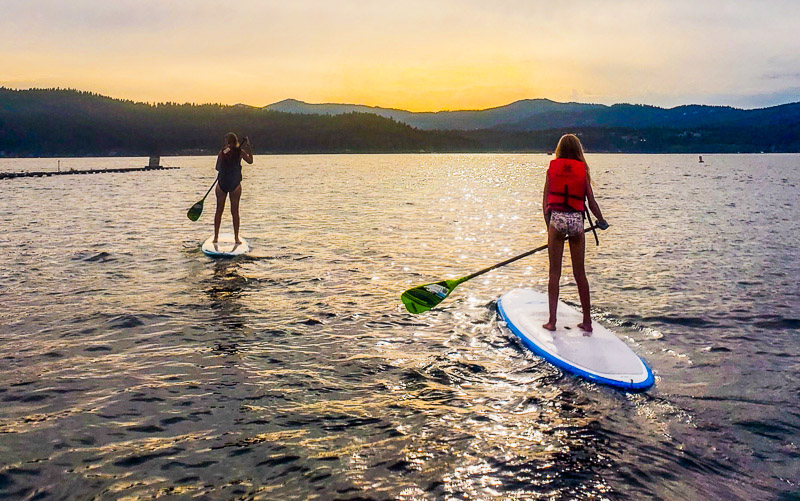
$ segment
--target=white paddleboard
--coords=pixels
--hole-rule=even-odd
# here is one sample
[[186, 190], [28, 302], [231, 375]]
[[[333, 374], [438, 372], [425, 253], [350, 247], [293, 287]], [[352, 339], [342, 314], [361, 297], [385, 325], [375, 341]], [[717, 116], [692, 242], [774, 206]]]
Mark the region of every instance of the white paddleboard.
[[241, 244], [236, 245], [233, 233], [219, 234], [218, 242], [213, 243], [213, 235], [208, 238], [202, 245], [202, 250], [206, 255], [214, 257], [231, 257], [246, 254], [249, 250], [248, 242], [244, 238], [240, 236]]
[[497, 303], [498, 311], [510, 330], [532, 351], [563, 370], [579, 375], [593, 381], [630, 391], [643, 391], [654, 385], [654, 375], [644, 361], [631, 350], [629, 346], [609, 330], [594, 321], [591, 335], [576, 326], [582, 322], [582, 313], [559, 301], [557, 313], [557, 329], [551, 332], [541, 326], [549, 320], [548, 295], [529, 289], [515, 289], [501, 296]]

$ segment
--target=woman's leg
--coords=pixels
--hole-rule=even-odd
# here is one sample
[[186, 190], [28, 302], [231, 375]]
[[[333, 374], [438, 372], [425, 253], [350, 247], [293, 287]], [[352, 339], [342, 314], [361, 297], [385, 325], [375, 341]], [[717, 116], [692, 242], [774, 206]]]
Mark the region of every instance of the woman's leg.
[[590, 293], [589, 284], [586, 276], [584, 263], [585, 259], [585, 237], [584, 232], [569, 239], [571, 259], [574, 277], [577, 284], [583, 315], [583, 322], [577, 326], [588, 332], [592, 332], [592, 322], [590, 312]]
[[216, 199], [216, 210], [214, 218], [214, 238], [213, 242], [217, 243], [220, 229], [222, 215], [224, 210], [226, 194], [217, 184], [215, 191]]
[[239, 237], [240, 218], [239, 213], [239, 204], [241, 196], [242, 190], [240, 183], [230, 194], [231, 206], [231, 211], [233, 223], [235, 240], [236, 244], [241, 244]]
[[562, 262], [564, 242], [563, 235], [550, 224], [548, 232], [549, 277], [548, 288], [549, 310], [549, 319], [547, 323], [542, 325], [545, 329], [553, 331], [556, 329], [557, 315], [557, 306], [559, 295], [559, 283], [561, 275]]

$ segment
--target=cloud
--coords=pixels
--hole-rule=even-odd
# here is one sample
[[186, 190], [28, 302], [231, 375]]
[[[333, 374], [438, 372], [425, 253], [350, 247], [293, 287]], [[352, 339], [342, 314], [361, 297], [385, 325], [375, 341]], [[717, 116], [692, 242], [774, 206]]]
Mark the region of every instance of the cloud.
[[762, 78], [769, 80], [800, 80], [800, 72], [775, 72], [773, 73], [768, 73], [763, 75]]
[[752, 108], [760, 108], [784, 104], [800, 102], [800, 86], [794, 86], [771, 92], [760, 93], [749, 95], [741, 95], [731, 94], [706, 97], [710, 104], [722, 104], [749, 109]]
[[4, 0], [0, 22], [0, 58], [4, 63], [0, 80], [39, 83], [44, 86], [74, 86], [134, 99], [242, 102], [263, 105], [289, 96], [312, 101], [354, 100], [376, 105], [436, 109], [498, 105], [513, 99], [543, 97], [564, 100], [580, 98], [607, 104], [624, 101], [663, 105], [713, 101], [727, 95], [734, 102], [757, 102], [789, 96], [800, 76], [800, 41], [796, 27], [800, 21], [800, 2], [785, 0], [753, 2], [666, 0], [576, 0], [568, 3], [537, 0], [407, 0], [403, 2], [358, 0], [243, 0], [228, 4], [209, 0], [36, 0]]

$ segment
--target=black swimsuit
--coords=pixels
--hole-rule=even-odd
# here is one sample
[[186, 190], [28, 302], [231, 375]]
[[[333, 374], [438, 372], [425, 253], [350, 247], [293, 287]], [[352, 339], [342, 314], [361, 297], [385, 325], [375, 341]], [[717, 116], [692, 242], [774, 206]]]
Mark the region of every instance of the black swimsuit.
[[226, 146], [219, 154], [217, 159], [216, 168], [218, 172], [218, 181], [220, 189], [225, 193], [229, 193], [235, 190], [240, 184], [242, 180], [242, 176], [241, 172], [242, 168], [241, 163], [241, 149], [236, 147]]

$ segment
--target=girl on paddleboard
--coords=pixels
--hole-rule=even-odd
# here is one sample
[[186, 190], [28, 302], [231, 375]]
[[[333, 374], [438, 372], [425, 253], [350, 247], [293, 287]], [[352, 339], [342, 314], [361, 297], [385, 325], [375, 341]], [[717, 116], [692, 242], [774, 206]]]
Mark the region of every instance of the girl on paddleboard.
[[242, 166], [241, 162], [242, 158], [249, 164], [253, 163], [252, 149], [246, 136], [240, 145], [236, 135], [231, 132], [225, 135], [226, 146], [218, 153], [216, 168], [218, 175], [218, 183], [215, 190], [216, 198], [216, 209], [214, 221], [214, 244], [218, 241], [221, 220], [225, 205], [226, 196], [230, 195], [231, 210], [236, 244], [241, 244], [239, 237], [240, 218], [239, 213], [239, 203], [241, 195]]
[[567, 134], [561, 137], [555, 152], [555, 159], [551, 161], [547, 172], [543, 195], [543, 206], [545, 221], [548, 228], [549, 280], [548, 286], [549, 304], [549, 320], [543, 327], [552, 331], [556, 330], [557, 312], [564, 243], [568, 239], [574, 277], [577, 284], [584, 320], [577, 326], [587, 332], [592, 332], [592, 322], [590, 314], [590, 292], [584, 265], [585, 247], [584, 222], [585, 200], [597, 220], [597, 228], [606, 229], [608, 224], [603, 217], [592, 190], [589, 168], [585, 161], [583, 149], [578, 137], [572, 134]]

